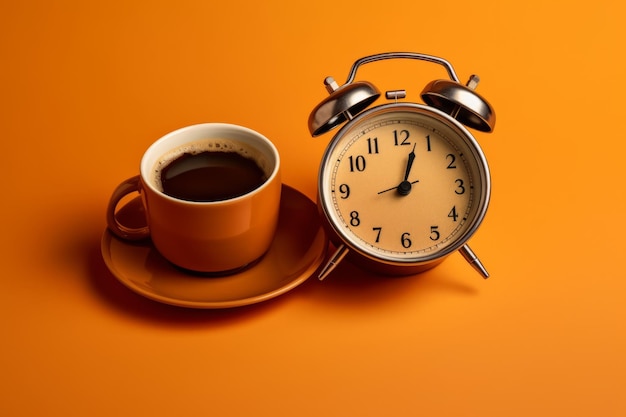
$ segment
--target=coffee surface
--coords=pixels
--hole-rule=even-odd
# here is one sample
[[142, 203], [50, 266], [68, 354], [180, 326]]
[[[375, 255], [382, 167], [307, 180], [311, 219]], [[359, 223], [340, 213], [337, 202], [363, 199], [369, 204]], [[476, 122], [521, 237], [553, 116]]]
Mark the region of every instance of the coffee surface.
[[160, 176], [162, 188], [164, 193], [173, 197], [185, 200], [203, 202], [225, 200], [243, 195], [262, 185], [266, 178], [264, 171], [259, 167], [255, 161], [236, 152], [204, 151], [195, 154], [185, 153], [172, 161], [162, 169]]

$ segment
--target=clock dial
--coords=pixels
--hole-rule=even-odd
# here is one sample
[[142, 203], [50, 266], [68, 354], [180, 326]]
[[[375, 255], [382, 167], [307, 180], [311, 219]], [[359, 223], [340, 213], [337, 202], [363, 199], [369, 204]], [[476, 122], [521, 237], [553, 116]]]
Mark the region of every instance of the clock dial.
[[322, 165], [320, 188], [322, 206], [338, 234], [353, 248], [366, 255], [398, 262], [420, 262], [435, 259], [459, 248], [477, 227], [484, 215], [489, 195], [489, 180], [486, 162], [476, 143], [464, 128], [445, 119], [440, 112], [418, 105], [401, 105], [395, 104], [373, 109], [361, 115], [339, 133]]

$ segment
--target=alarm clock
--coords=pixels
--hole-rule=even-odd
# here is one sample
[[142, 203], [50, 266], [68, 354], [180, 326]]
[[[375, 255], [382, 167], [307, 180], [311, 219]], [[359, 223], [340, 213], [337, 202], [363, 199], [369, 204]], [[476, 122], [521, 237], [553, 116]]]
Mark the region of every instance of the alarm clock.
[[[318, 207], [331, 241], [336, 249], [317, 277], [323, 280], [346, 255], [355, 263], [378, 273], [393, 275], [415, 274], [432, 268], [457, 251], [485, 278], [489, 277], [487, 270], [467, 243], [483, 221], [489, 204], [491, 189], [490, 171], [483, 151], [468, 128], [483, 132], [492, 132], [495, 125], [495, 114], [490, 104], [474, 91], [480, 79], [473, 74], [465, 85], [460, 82], [452, 65], [442, 58], [418, 53], [395, 52], [372, 55], [359, 59], [353, 64], [346, 82], [340, 87], [331, 76], [323, 81], [330, 95], [312, 110], [307, 124], [312, 136], [319, 136], [343, 124], [324, 151], [318, 174]], [[369, 81], [355, 81], [357, 71], [362, 65], [388, 59], [413, 59], [444, 66], [450, 79], [430, 81], [420, 94], [424, 104], [405, 101], [406, 90], [386, 91], [386, 103], [372, 106], [382, 93]]]

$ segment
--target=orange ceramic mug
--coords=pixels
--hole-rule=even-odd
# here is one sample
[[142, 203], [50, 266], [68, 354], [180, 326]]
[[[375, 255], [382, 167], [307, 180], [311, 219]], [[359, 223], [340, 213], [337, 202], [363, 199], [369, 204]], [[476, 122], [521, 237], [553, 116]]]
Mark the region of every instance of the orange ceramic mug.
[[[155, 247], [163, 257], [179, 267], [193, 271], [222, 274], [234, 272], [255, 262], [270, 248], [275, 231], [279, 213], [281, 186], [279, 153], [273, 143], [262, 135], [250, 129], [232, 124], [206, 123], [186, 127], [169, 133], [152, 144], [143, 155], [140, 165], [140, 174], [121, 183], [112, 194], [107, 210], [108, 228], [118, 237], [128, 240], [138, 240], [150, 237]], [[142, 228], [128, 227], [120, 223], [115, 214], [120, 201], [128, 194], [139, 191], [146, 214], [147, 226]], [[241, 162], [248, 165], [251, 161], [262, 176], [258, 183], [240, 184], [243, 177]], [[229, 194], [235, 187], [237, 192]]]

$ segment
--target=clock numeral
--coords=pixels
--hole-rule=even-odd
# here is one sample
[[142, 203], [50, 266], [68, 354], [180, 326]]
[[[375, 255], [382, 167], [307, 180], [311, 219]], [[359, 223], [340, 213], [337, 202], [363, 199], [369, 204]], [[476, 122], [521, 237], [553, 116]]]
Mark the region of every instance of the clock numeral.
[[431, 140], [430, 135], [427, 135], [426, 137], [427, 151], [430, 152], [431, 152], [432, 148], [431, 150]]
[[438, 227], [440, 226], [431, 226], [431, 230], [429, 238], [433, 241], [436, 241], [440, 239], [440, 234], [438, 230]]
[[410, 248], [412, 246], [412, 242], [410, 239], [410, 233], [406, 232], [408, 233], [403, 233], [401, 237], [401, 242], [402, 246], [406, 249]]
[[350, 187], [346, 184], [341, 184], [339, 187], [339, 191], [342, 195], [341, 194], [341, 199], [347, 199], [350, 195]]
[[350, 225], [354, 227], [356, 227], [360, 225], [359, 213], [356, 211], [352, 211], [350, 214]]
[[377, 154], [379, 153], [378, 144], [378, 138], [369, 138], [367, 139], [368, 149], [368, 154]]
[[412, 143], [408, 141], [410, 135], [409, 131], [405, 130], [402, 130], [399, 132], [396, 130], [393, 131], [394, 135], [394, 145], [397, 146], [406, 146], [411, 144]]
[[452, 218], [454, 222], [455, 221], [456, 222], [458, 218], [458, 214], [456, 210], [456, 206], [453, 206], [451, 210], [448, 215], [448, 217]]
[[371, 229], [375, 232], [377, 232], [375, 242], [379, 244], [381, 232], [382, 231], [382, 227], [374, 227]]
[[461, 179], [456, 179], [455, 182], [457, 185], [457, 189], [456, 187], [455, 192], [457, 195], [461, 195], [465, 193], [465, 189], [463, 180]]
[[446, 159], [450, 159], [450, 163], [448, 164], [447, 169], [456, 169], [457, 167], [455, 164], [456, 158], [454, 154], [448, 154], [446, 157]]
[[366, 161], [364, 156], [360, 155], [356, 156], [356, 158], [352, 156], [349, 157], [350, 171], [350, 172], [354, 172], [355, 170], [359, 172], [363, 172], [365, 170], [366, 166]]

